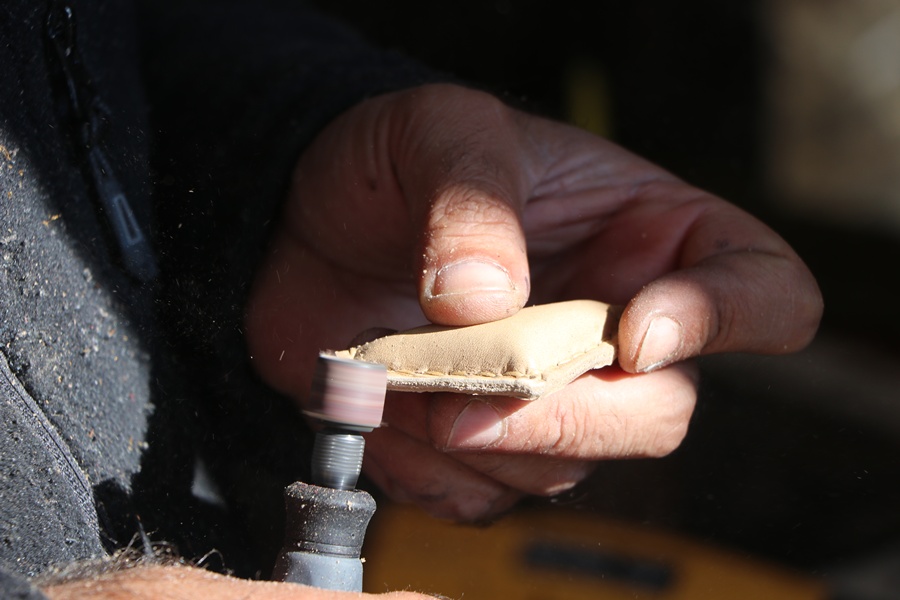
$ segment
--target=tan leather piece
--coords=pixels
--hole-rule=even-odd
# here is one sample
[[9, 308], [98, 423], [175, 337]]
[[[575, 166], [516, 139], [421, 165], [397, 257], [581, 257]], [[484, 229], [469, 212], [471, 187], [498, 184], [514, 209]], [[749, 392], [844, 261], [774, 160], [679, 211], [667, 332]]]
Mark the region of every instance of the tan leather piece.
[[498, 395], [535, 399], [558, 390], [586, 371], [610, 365], [615, 360], [617, 327], [620, 309], [588, 299], [525, 307], [515, 315], [499, 321], [466, 327], [425, 326], [385, 336], [361, 345], [334, 353], [340, 357], [384, 364], [388, 369], [388, 389], [421, 392], [456, 392], [478, 395]]

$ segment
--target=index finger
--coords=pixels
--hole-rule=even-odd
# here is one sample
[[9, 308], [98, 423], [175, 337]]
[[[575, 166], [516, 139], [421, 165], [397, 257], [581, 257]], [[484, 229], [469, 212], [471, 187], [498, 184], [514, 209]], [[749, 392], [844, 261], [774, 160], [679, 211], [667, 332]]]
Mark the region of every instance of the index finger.
[[792, 248], [769, 227], [731, 204], [676, 181], [655, 183], [635, 192], [635, 196], [610, 219], [602, 232], [585, 248], [577, 277], [575, 294], [606, 298], [614, 302], [628, 302], [619, 326], [619, 364], [629, 372], [646, 372], [692, 356], [720, 352], [784, 353], [799, 350], [811, 341], [822, 315], [822, 298], [813, 275]]
[[[684, 437], [696, 401], [697, 375], [695, 364], [684, 363], [646, 375], [631, 375], [613, 367], [588, 372], [557, 392], [531, 402], [510, 398], [484, 398], [447, 395], [429, 405], [427, 434], [435, 446], [443, 450], [482, 454], [527, 454], [558, 458], [588, 460], [664, 456], [676, 448]], [[493, 476], [507, 483], [511, 482], [492, 471]], [[515, 473], [506, 477], [525, 477], [525, 473]]]

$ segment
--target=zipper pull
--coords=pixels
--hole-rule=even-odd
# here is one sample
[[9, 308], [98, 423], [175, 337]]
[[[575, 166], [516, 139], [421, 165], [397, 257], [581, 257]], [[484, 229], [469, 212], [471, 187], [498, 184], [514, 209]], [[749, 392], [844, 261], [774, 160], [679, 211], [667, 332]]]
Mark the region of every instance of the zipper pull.
[[76, 126], [80, 150], [86, 155], [90, 176], [103, 213], [114, 235], [124, 267], [131, 275], [144, 282], [154, 279], [158, 273], [158, 267], [151, 245], [143, 232], [121, 184], [115, 173], [104, 149], [103, 140], [105, 136], [109, 112], [97, 94], [78, 52], [75, 14], [71, 6], [59, 0], [51, 0], [46, 20], [46, 31], [54, 49], [66, 90], [73, 121]]
[[88, 152], [88, 158], [98, 196], [104, 212], [118, 244], [122, 261], [126, 269], [139, 280], [146, 282], [155, 278], [159, 272], [151, 245], [143, 232], [127, 198], [104, 153], [94, 145]]

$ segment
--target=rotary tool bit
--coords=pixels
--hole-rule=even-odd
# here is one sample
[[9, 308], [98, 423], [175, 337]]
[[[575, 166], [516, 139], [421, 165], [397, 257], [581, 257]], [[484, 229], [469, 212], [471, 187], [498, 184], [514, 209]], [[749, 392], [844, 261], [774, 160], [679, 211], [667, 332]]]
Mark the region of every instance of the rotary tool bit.
[[387, 382], [387, 370], [382, 365], [335, 357], [324, 353], [319, 356], [312, 386], [309, 408], [303, 412], [323, 426], [315, 438], [312, 460], [312, 485], [299, 481], [285, 489], [286, 521], [285, 542], [273, 573], [273, 578], [333, 590], [362, 591], [362, 564], [360, 556], [366, 528], [375, 510], [375, 501], [367, 492], [355, 489], [361, 470], [364, 447], [363, 433], [378, 427], [381, 423]]
[[316, 435], [312, 460], [312, 482], [318, 485], [343, 490], [354, 489], [361, 470], [365, 439], [360, 435], [381, 425], [387, 382], [387, 370], [383, 365], [340, 358], [321, 353], [318, 360], [312, 386], [309, 407], [303, 413], [321, 423], [323, 427]]

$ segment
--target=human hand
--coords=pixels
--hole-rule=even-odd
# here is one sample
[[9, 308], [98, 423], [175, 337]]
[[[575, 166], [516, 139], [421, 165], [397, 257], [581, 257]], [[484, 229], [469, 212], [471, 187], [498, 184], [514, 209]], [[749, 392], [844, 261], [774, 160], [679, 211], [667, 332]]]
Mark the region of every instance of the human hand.
[[599, 459], [664, 455], [678, 446], [686, 431], [697, 393], [694, 368], [683, 360], [706, 353], [736, 351], [779, 353], [800, 349], [812, 338], [822, 312], [821, 298], [813, 277], [789, 246], [767, 227], [730, 204], [697, 189], [607, 141], [571, 127], [515, 111], [486, 94], [440, 84], [384, 96], [357, 105], [326, 128], [299, 160], [283, 220], [248, 307], [247, 336], [255, 366], [272, 385], [303, 402], [319, 349], [344, 347], [360, 332], [372, 327], [403, 329], [429, 322], [450, 325], [475, 324], [511, 315], [524, 305], [587, 297], [626, 306], [619, 327], [619, 367], [590, 372], [552, 396], [530, 403], [504, 398], [475, 398], [450, 395], [390, 394], [385, 407], [386, 426], [369, 435], [365, 469], [393, 497], [412, 499], [433, 513], [459, 519], [477, 519], [505, 510], [523, 493], [554, 494], [576, 484]]
[[[182, 566], [147, 566], [132, 568], [43, 587], [42, 591], [51, 600], [132, 600], [158, 598], [177, 600], [231, 600], [238, 598], [245, 600], [362, 600], [377, 597], [369, 594], [330, 591], [297, 584], [246, 580], [220, 575], [201, 569]], [[395, 592], [376, 596], [385, 600], [433, 600], [433, 596], [408, 592]]]

